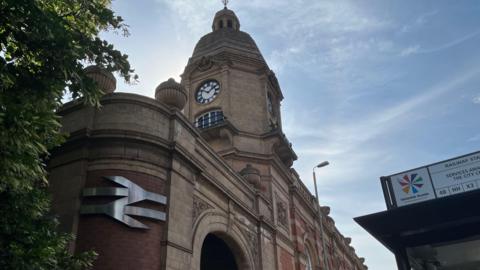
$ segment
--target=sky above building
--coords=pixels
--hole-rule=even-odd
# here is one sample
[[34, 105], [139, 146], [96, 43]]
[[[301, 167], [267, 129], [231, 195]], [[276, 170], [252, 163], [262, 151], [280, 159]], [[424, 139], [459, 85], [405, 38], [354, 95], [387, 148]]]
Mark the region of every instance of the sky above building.
[[[293, 165], [313, 194], [312, 167], [327, 159], [331, 165], [317, 170], [320, 203], [331, 207], [331, 215], [340, 231], [346, 236], [350, 237], [358, 255], [366, 258], [366, 264], [373, 270], [396, 269], [393, 255], [354, 222], [352, 218], [386, 209], [380, 184], [379, 177], [480, 150], [480, 1], [410, 1], [278, 0], [231, 0], [228, 6], [238, 15], [242, 29], [253, 37], [270, 67], [276, 74], [285, 98], [282, 103], [283, 128], [299, 158]], [[155, 86], [171, 77], [178, 81], [197, 41], [210, 31], [214, 13], [224, 7], [219, 0], [118, 0], [113, 2], [113, 8], [130, 26], [131, 35], [127, 38], [109, 32], [103, 35], [127, 55], [140, 78], [136, 85], [118, 84], [117, 91], [136, 93], [153, 97]]]

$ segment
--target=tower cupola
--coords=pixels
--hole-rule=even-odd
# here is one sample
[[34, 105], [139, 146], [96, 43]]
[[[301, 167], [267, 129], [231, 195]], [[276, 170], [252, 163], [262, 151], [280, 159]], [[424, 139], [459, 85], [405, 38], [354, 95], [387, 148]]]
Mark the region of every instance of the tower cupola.
[[[236, 14], [226, 6], [229, 0], [223, 0], [225, 7], [215, 14], [212, 25], [213, 31], [203, 36], [196, 45], [182, 76], [182, 83], [187, 91], [188, 99], [184, 113], [200, 132], [202, 136], [212, 147], [218, 153], [238, 162], [235, 167], [243, 175], [256, 189], [263, 190], [261, 175], [262, 159], [271, 159], [274, 155], [289, 168], [296, 156], [282, 131], [281, 122], [280, 103], [283, 98], [280, 87], [274, 73], [270, 70], [257, 45], [249, 34], [240, 30], [240, 23]], [[257, 161], [251, 162], [252, 166], [246, 166], [243, 159], [247, 157], [252, 160], [252, 156], [258, 157]]]
[[240, 23], [237, 17], [233, 11], [229, 9], [225, 6], [222, 10], [218, 11], [215, 15], [212, 26], [212, 30], [214, 31], [223, 30], [221, 29], [233, 30], [237, 31], [240, 30]]

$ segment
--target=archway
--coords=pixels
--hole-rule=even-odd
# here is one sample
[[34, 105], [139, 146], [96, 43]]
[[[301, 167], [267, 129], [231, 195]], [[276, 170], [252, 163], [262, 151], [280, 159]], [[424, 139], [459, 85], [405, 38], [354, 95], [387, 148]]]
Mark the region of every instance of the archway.
[[[191, 263], [190, 269], [195, 270], [209, 270], [205, 268], [201, 268], [201, 261], [203, 246], [210, 234], [224, 242], [221, 243], [226, 245], [233, 256], [236, 267], [236, 270], [255, 270], [253, 257], [249, 242], [245, 237], [243, 232], [237, 225], [233, 224], [229, 226], [228, 216], [211, 210], [206, 210], [199, 218], [194, 227], [192, 243], [193, 249], [193, 257]], [[231, 270], [226, 268], [221, 270]]]
[[237, 264], [233, 252], [227, 244], [219, 237], [213, 234], [208, 234], [205, 239], [202, 246], [201, 257], [200, 270], [238, 270]]

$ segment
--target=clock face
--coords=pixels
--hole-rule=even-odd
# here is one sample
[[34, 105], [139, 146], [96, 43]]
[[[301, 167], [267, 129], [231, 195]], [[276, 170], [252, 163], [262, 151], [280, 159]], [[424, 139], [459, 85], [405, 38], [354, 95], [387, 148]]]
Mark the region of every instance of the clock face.
[[218, 95], [220, 91], [220, 87], [219, 83], [215, 80], [209, 80], [205, 82], [198, 88], [198, 89], [195, 95], [196, 100], [198, 103], [205, 104], [211, 102]]

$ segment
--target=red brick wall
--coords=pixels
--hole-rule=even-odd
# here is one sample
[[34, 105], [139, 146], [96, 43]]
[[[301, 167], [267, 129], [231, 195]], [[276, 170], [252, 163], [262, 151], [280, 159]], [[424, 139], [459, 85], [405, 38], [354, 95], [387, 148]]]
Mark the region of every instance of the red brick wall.
[[[134, 217], [138, 220], [150, 228], [146, 230], [131, 228], [124, 224], [106, 215], [80, 215], [76, 245], [76, 251], [95, 250], [99, 255], [97, 259], [94, 263], [94, 269], [113, 269], [117, 270], [128, 269], [143, 269], [147, 270], [152, 269], [161, 269], [161, 261], [162, 247], [161, 243], [163, 235], [164, 222], [142, 218]], [[165, 195], [165, 181], [145, 174], [135, 173], [135, 172], [103, 170], [99, 171], [90, 172], [87, 177], [86, 187], [97, 187], [101, 186], [114, 187], [116, 184], [102, 178], [102, 176], [123, 176], [145, 189], [145, 190]], [[164, 206], [147, 202], [138, 205], [143, 207], [147, 207], [152, 209], [165, 211]], [[101, 201], [112, 201], [114, 198], [106, 198]], [[84, 202], [93, 203], [90, 199], [83, 199]], [[102, 203], [98, 199], [94, 203]]]
[[281, 270], [294, 270], [294, 265], [293, 256], [286, 250], [281, 247], [280, 248], [280, 266]]

